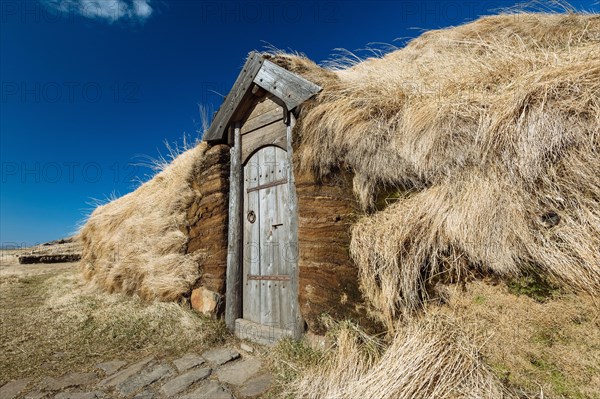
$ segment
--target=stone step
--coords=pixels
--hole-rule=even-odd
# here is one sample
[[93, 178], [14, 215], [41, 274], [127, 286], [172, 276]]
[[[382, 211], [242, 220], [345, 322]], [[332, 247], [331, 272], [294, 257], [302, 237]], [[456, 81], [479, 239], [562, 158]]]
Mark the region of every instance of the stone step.
[[186, 395], [181, 396], [179, 399], [233, 399], [232, 394], [225, 388], [216, 382], [214, 381], [208, 381], [192, 392]]
[[239, 352], [233, 349], [229, 348], [216, 348], [203, 353], [202, 356], [208, 362], [215, 366], [220, 366], [226, 363], [239, 358], [240, 356]]
[[173, 361], [173, 363], [179, 372], [183, 372], [189, 369], [202, 365], [206, 361], [202, 357], [194, 353], [188, 353], [182, 357]]
[[258, 359], [253, 358], [249, 358], [224, 366], [217, 370], [215, 374], [220, 382], [235, 385], [241, 385], [260, 371], [263, 363]]
[[27, 386], [31, 380], [31, 377], [22, 379], [11, 381], [7, 383], [0, 388], [0, 398], [5, 399], [13, 399], [19, 395]]
[[122, 383], [129, 378], [139, 372], [148, 364], [153, 360], [153, 357], [148, 357], [132, 365], [125, 369], [120, 371], [113, 375], [106, 378], [99, 383], [98, 387], [102, 388], [109, 387], [113, 387]]
[[167, 397], [171, 397], [175, 395], [184, 391], [196, 382], [206, 378], [211, 374], [211, 368], [202, 368], [195, 370], [189, 371], [169, 381], [162, 386], [160, 390], [162, 394]]
[[122, 395], [127, 397], [131, 396], [140, 390], [163, 378], [173, 374], [174, 370], [167, 364], [159, 364], [151, 369], [144, 371], [132, 376], [116, 386], [117, 391]]

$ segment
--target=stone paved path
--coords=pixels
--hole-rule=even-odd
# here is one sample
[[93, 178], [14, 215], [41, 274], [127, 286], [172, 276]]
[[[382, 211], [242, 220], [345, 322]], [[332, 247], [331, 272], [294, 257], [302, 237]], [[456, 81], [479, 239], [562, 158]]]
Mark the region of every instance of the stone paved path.
[[261, 361], [247, 353], [243, 355], [237, 349], [221, 347], [209, 350], [201, 354], [189, 353], [177, 359], [159, 360], [153, 357], [149, 357], [130, 363], [117, 359], [109, 359], [96, 365], [96, 371], [91, 373], [73, 372], [57, 378], [46, 377], [34, 384], [32, 377], [9, 382], [0, 388], [0, 399], [111, 399], [116, 398], [139, 399], [165, 399], [169, 398], [184, 399], [239, 399], [259, 397], [270, 389], [272, 377]]

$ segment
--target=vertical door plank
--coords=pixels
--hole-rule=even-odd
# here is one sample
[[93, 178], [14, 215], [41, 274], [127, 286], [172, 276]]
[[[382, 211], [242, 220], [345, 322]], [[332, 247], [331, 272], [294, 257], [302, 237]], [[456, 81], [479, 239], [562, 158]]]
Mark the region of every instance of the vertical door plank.
[[241, 207], [243, 183], [241, 157], [241, 136], [239, 123], [236, 123], [234, 130], [234, 144], [230, 151], [230, 184], [228, 218], [228, 247], [226, 277], [226, 288], [225, 321], [228, 328], [232, 331], [235, 329], [235, 320], [243, 313], [242, 304], [241, 282], [242, 256], [241, 252], [242, 240]]
[[[242, 222], [244, 226], [244, 265], [243, 286], [244, 290], [243, 307], [243, 318], [252, 321], [260, 323], [260, 281], [247, 279], [248, 274], [253, 275], [260, 274], [260, 251], [259, 216], [260, 212], [259, 208], [258, 191], [247, 192], [248, 189], [255, 187], [259, 184], [259, 166], [256, 153], [247, 163], [244, 169], [244, 212], [242, 215]], [[249, 220], [248, 216], [251, 211], [254, 212], [255, 218], [254, 224]]]
[[290, 297], [292, 298], [290, 309], [290, 313], [293, 319], [292, 324], [292, 336], [296, 339], [300, 339], [304, 329], [304, 322], [301, 315], [298, 302], [299, 286], [298, 281], [299, 277], [298, 262], [298, 206], [295, 185], [295, 178], [293, 172], [293, 145], [292, 134], [296, 121], [293, 112], [288, 112], [289, 122], [286, 133], [287, 137], [288, 175], [288, 205], [290, 221], [289, 235], [290, 257], [288, 264], [291, 273], [291, 285], [290, 287], [291, 293]]
[[[288, 264], [287, 254], [289, 245], [289, 216], [287, 199], [288, 193], [288, 188], [286, 184], [276, 186], [276, 223], [280, 225], [275, 231], [278, 244], [278, 260], [276, 274], [283, 275], [290, 275]], [[290, 312], [290, 288], [290, 281], [278, 281], [276, 285], [274, 293], [279, 299], [280, 318], [279, 323], [279, 327], [285, 329], [291, 328], [289, 325], [292, 320]], [[287, 152], [275, 146], [276, 160], [275, 180], [287, 179]]]
[[[270, 187], [259, 190], [260, 205], [261, 265], [261, 275], [273, 275], [276, 258], [276, 243], [273, 234], [273, 226], [275, 223], [275, 187]], [[274, 283], [272, 280], [261, 280], [261, 323], [268, 326], [272, 326], [279, 323], [279, 308], [277, 295], [273, 295]], [[274, 181], [275, 173], [275, 147], [265, 147], [258, 151], [259, 155], [259, 160], [261, 167], [259, 177], [259, 184], [264, 185]]]

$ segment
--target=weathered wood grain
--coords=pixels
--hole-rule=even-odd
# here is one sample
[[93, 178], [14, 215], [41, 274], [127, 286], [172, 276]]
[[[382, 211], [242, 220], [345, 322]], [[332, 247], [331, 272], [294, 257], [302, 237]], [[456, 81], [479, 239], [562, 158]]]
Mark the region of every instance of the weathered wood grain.
[[232, 332], [235, 328], [235, 320], [240, 316], [242, 311], [241, 272], [241, 265], [242, 261], [241, 252], [241, 202], [242, 178], [241, 147], [241, 136], [239, 122], [234, 129], [234, 144], [231, 149], [230, 162], [229, 222], [228, 233], [228, 245], [227, 266], [225, 320], [227, 326]]
[[243, 135], [251, 132], [264, 126], [283, 119], [283, 109], [280, 107], [278, 107], [253, 119], [243, 126], [247, 129], [242, 128], [242, 133]]
[[209, 143], [220, 143], [228, 141], [227, 132], [229, 125], [235, 121], [242, 121], [246, 119], [250, 108], [256, 103], [256, 95], [258, 91], [253, 89], [256, 84], [283, 102], [288, 110], [292, 110], [305, 101], [320, 91], [321, 87], [265, 59], [257, 53], [249, 53], [248, 58], [231, 90], [216, 114], [210, 126], [202, 138]]
[[[274, 218], [276, 211], [275, 193], [276, 187], [269, 187], [259, 191], [260, 211], [259, 222], [260, 220], [260, 231], [261, 241], [260, 245], [261, 263], [260, 275], [271, 275], [275, 274], [275, 266], [278, 262], [275, 247], [276, 243], [274, 239], [273, 230], [272, 226], [275, 222]], [[260, 323], [266, 325], [271, 326], [279, 320], [278, 295], [274, 295], [273, 288], [273, 282], [264, 280], [260, 282], [261, 286], [261, 316]], [[259, 185], [266, 185], [274, 181], [275, 149], [272, 145], [263, 148], [258, 151], [260, 169], [259, 180]]]
[[255, 106], [247, 119], [242, 126], [241, 131], [242, 135], [257, 129], [263, 126], [283, 118], [283, 107], [273, 100], [271, 95], [263, 100]]
[[253, 100], [252, 85], [254, 79], [264, 60], [259, 53], [251, 52], [248, 57], [230, 92], [228, 94], [216, 114], [210, 126], [204, 135], [202, 140], [212, 143], [224, 142], [226, 138], [227, 129], [232, 122], [240, 120], [246, 110], [244, 106], [245, 102], [247, 106]]
[[290, 285], [290, 311], [291, 319], [289, 323], [292, 336], [297, 339], [300, 339], [304, 331], [304, 322], [301, 315], [298, 302], [299, 296], [299, 279], [298, 256], [298, 200], [296, 194], [295, 178], [293, 170], [293, 139], [292, 134], [296, 121], [295, 116], [290, 112], [288, 117], [289, 123], [286, 129], [287, 155], [288, 197], [288, 213], [290, 218], [289, 225], [289, 250], [287, 254], [288, 260], [288, 266], [292, 279]]
[[319, 92], [321, 87], [267, 60], [264, 60], [260, 69], [254, 78], [254, 82], [267, 91], [273, 94], [280, 99], [286, 104], [288, 110], [292, 110], [299, 105]]
[[273, 232], [277, 244], [276, 248], [277, 252], [278, 260], [274, 268], [274, 273], [284, 276], [288, 276], [288, 281], [276, 281], [274, 284], [274, 293], [279, 299], [279, 328], [288, 329], [291, 320], [290, 305], [291, 300], [289, 287], [291, 282], [289, 263], [286, 254], [287, 248], [289, 245], [289, 222], [290, 220], [288, 198], [287, 171], [287, 152], [279, 148], [275, 148], [275, 160], [274, 181], [284, 181], [286, 184], [275, 186], [275, 201], [276, 205]]
[[250, 155], [259, 148], [271, 145], [277, 146], [285, 150], [286, 150], [286, 125], [282, 123], [282, 119], [279, 120], [247, 134], [242, 137], [242, 162], [245, 163]]
[[[244, 226], [243, 235], [244, 246], [243, 289], [243, 317], [252, 321], [260, 320], [260, 282], [246, 279], [248, 275], [254, 275], [260, 273], [260, 241], [258, 216], [260, 211], [257, 191], [249, 191], [249, 189], [259, 186], [259, 165], [256, 157], [248, 162], [244, 168], [244, 212], [242, 216], [242, 222]], [[254, 216], [253, 220], [248, 217], [251, 211]]]

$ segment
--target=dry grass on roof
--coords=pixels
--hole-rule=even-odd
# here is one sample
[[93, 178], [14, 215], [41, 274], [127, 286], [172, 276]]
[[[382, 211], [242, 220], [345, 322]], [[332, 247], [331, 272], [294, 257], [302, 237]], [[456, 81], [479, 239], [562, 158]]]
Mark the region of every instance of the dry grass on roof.
[[429, 398], [444, 399], [467, 398], [497, 399], [518, 397], [505, 387], [483, 361], [470, 333], [465, 331], [452, 317], [429, 315], [420, 319], [415, 319], [400, 328], [390, 345], [385, 347], [377, 339], [364, 334], [361, 330], [350, 324], [337, 326], [335, 346], [327, 351], [319, 364], [308, 370], [298, 379], [288, 385], [286, 395], [302, 398]]
[[187, 294], [200, 276], [203, 253], [186, 253], [188, 240], [185, 223], [187, 210], [200, 195], [191, 183], [202, 168], [203, 156], [209, 146], [203, 143], [178, 156], [158, 174], [133, 192], [97, 208], [90, 216], [81, 232], [81, 236], [84, 248], [81, 261], [84, 277], [108, 291], [136, 294], [145, 299], [176, 300]]
[[397, 323], [395, 335], [386, 338], [369, 336], [352, 323], [345, 322], [333, 325], [328, 334], [329, 342], [315, 350], [307, 342], [282, 342], [275, 349], [274, 361], [277, 382], [289, 397], [316, 398], [367, 397], [403, 399], [422, 398], [597, 398], [600, 393], [600, 345], [600, 324], [598, 303], [585, 294], [567, 293], [529, 278], [521, 278], [505, 284], [494, 280], [469, 282], [462, 288], [452, 285], [444, 285], [446, 301], [443, 305], [432, 303], [427, 304], [425, 311]]
[[[417, 308], [426, 294], [426, 286], [441, 274], [461, 275], [473, 267], [507, 276], [533, 269], [564, 284], [597, 295], [600, 287], [600, 106], [600, 15], [572, 14], [521, 13], [486, 17], [455, 28], [426, 32], [402, 49], [346, 67], [327, 71], [298, 56], [275, 55], [274, 60], [323, 86], [323, 91], [303, 108], [296, 131], [298, 164], [325, 176], [343, 165], [354, 174], [354, 191], [369, 214], [353, 228], [351, 252], [360, 270], [363, 291], [389, 322], [405, 309]], [[376, 203], [384, 197], [394, 204], [381, 212], [374, 212]]]

